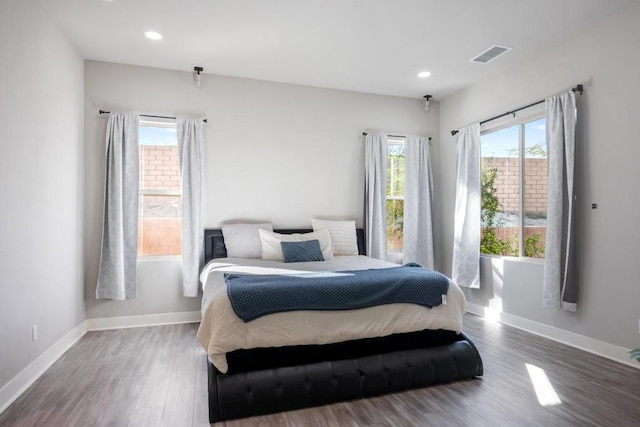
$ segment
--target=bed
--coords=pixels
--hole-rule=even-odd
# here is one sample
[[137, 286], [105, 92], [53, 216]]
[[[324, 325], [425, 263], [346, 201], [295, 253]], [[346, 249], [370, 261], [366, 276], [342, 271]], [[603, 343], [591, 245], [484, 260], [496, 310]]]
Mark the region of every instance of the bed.
[[[207, 352], [209, 421], [214, 422], [322, 405], [477, 377], [483, 374], [482, 361], [473, 343], [461, 330], [461, 317], [464, 310], [464, 297], [457, 286], [450, 287], [447, 295], [448, 303], [428, 310], [411, 304], [395, 304], [329, 313], [325, 311], [288, 312], [265, 316], [247, 323], [236, 317], [225, 295], [223, 278], [224, 273], [234, 272], [254, 274], [262, 269], [293, 274], [313, 269], [350, 270], [354, 267], [385, 268], [383, 263], [363, 256], [342, 257], [323, 263], [298, 263], [286, 266], [275, 262], [227, 258], [227, 253], [221, 229], [205, 230], [205, 267], [201, 276], [203, 287], [203, 319], [198, 331], [198, 340]], [[362, 229], [357, 229], [358, 253], [364, 254], [364, 235]], [[305, 229], [274, 230], [281, 234], [304, 233], [312, 231]], [[369, 318], [377, 318], [377, 326], [366, 325], [360, 330], [358, 326]], [[437, 314], [426, 320], [419, 317], [429, 310]]]

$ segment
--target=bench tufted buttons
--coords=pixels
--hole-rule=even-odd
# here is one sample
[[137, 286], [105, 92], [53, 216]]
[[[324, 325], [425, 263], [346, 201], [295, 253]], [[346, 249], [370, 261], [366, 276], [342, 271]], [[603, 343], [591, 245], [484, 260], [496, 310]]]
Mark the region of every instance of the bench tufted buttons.
[[335, 387], [338, 383], [338, 378], [335, 374], [334, 375], [333, 374], [331, 378], [331, 382]]

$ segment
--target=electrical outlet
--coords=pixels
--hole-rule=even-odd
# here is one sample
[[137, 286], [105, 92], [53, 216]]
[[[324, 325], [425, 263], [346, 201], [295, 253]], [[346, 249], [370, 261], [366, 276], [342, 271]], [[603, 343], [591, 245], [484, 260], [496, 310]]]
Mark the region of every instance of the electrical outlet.
[[36, 324], [32, 326], [32, 341], [34, 341], [34, 342], [38, 340], [38, 325]]

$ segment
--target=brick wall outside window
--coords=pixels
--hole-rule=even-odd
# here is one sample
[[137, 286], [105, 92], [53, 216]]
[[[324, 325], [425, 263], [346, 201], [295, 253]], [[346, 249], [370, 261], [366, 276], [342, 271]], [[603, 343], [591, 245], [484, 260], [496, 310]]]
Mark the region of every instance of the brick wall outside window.
[[146, 145], [141, 147], [139, 152], [141, 168], [141, 174], [140, 189], [168, 189], [180, 191], [180, 179], [179, 160], [177, 146], [156, 146]]
[[[497, 169], [495, 183], [499, 205], [499, 211], [517, 214], [519, 207], [519, 196], [518, 192], [519, 184], [519, 159], [510, 157], [481, 158], [481, 166], [490, 166]], [[546, 218], [547, 204], [547, 158], [525, 158], [525, 210], [526, 216], [536, 218]], [[546, 225], [526, 225], [524, 231], [524, 239], [536, 235], [540, 235], [539, 247], [544, 248], [546, 241]], [[514, 242], [518, 241], [518, 227], [506, 226], [497, 228], [496, 235], [498, 239]]]
[[[138, 255], [176, 255], [181, 254], [181, 197], [173, 195], [141, 195], [139, 203], [140, 213], [138, 227]], [[179, 162], [177, 146], [164, 146], [142, 145], [140, 149], [140, 188], [142, 193], [146, 190], [168, 190], [180, 193], [181, 188]]]
[[[482, 166], [489, 165], [497, 169], [497, 173], [495, 183], [497, 190], [497, 195], [500, 205], [500, 211], [507, 212], [518, 212], [519, 162], [518, 158], [506, 157], [496, 157], [492, 158], [482, 158]], [[547, 206], [547, 159], [541, 158], [527, 158], [525, 161], [525, 212], [532, 213], [542, 213], [546, 214]]]

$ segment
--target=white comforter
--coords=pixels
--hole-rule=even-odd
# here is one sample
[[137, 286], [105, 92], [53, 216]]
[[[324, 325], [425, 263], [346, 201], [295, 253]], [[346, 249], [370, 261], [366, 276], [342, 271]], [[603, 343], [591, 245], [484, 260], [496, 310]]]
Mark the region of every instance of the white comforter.
[[223, 273], [228, 272], [238, 272], [252, 274], [297, 274], [312, 271], [335, 271], [393, 267], [397, 265], [362, 256], [341, 256], [322, 262], [290, 263], [249, 259], [226, 258], [213, 260], [206, 265], [199, 277], [203, 286], [202, 321], [197, 333], [197, 339], [207, 352], [214, 366], [222, 373], [226, 373], [228, 369], [226, 353], [239, 349], [296, 345], [324, 344], [431, 329], [442, 329], [460, 332], [466, 303], [464, 295], [457, 285], [451, 281], [445, 304], [432, 308], [411, 304], [392, 304], [353, 310], [327, 311], [296, 311], [270, 314], [246, 323], [236, 316], [229, 300]]

